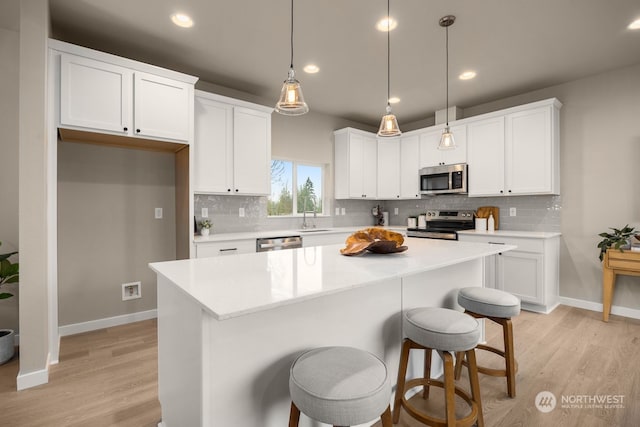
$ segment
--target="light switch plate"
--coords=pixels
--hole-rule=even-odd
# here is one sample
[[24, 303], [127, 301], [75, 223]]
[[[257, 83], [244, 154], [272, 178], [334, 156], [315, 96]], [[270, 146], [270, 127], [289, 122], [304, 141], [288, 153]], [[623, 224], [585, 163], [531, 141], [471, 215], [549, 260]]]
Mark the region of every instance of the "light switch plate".
[[512, 218], [513, 217], [517, 216], [517, 212], [515, 207], [511, 207], [509, 210], [509, 214]]
[[202, 208], [201, 210], [201, 214], [202, 218], [208, 218], [208, 208]]
[[155, 219], [162, 219], [163, 215], [163, 209], [161, 208], [155, 208]]
[[398, 215], [399, 213], [399, 208], [395, 207], [397, 208], [394, 208], [394, 215]]
[[345, 215], [346, 213], [346, 208], [342, 207], [341, 210], [341, 215]]
[[241, 207], [239, 209], [239, 217], [245, 217], [245, 208]]
[[341, 208], [337, 207], [335, 209], [335, 215], [338, 216], [340, 215], [340, 209]]

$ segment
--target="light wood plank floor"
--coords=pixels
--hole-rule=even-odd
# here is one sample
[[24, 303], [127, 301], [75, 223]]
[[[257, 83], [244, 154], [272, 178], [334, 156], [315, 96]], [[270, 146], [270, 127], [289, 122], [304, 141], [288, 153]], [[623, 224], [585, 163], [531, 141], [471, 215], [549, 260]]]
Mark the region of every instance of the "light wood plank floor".
[[[611, 316], [609, 323], [601, 322], [601, 313], [561, 306], [551, 314], [543, 315], [523, 311], [514, 321], [516, 354], [519, 364], [517, 379], [517, 398], [507, 398], [504, 378], [480, 377], [486, 427], [538, 426], [597, 427], [634, 427], [640, 425], [640, 372], [637, 360], [640, 353], [640, 320]], [[156, 322], [152, 320], [62, 338], [60, 364], [51, 367], [49, 384], [16, 393], [14, 380], [18, 370], [17, 358], [0, 367], [0, 412], [3, 426], [135, 426], [154, 427], [160, 418], [160, 409], [157, 397], [157, 355]], [[563, 396], [622, 395], [624, 408], [560, 408]], [[547, 414], [540, 413], [533, 404], [536, 393], [547, 390], [554, 393], [559, 402], [555, 410]], [[441, 409], [441, 395], [435, 387], [428, 402], [416, 397], [420, 403], [434, 410]], [[495, 345], [501, 342], [501, 329], [487, 321], [487, 340]], [[404, 413], [398, 427], [416, 427], [420, 425]], [[484, 363], [497, 366], [500, 361], [480, 352], [478, 359]], [[467, 389], [468, 381], [465, 369], [459, 383]]]

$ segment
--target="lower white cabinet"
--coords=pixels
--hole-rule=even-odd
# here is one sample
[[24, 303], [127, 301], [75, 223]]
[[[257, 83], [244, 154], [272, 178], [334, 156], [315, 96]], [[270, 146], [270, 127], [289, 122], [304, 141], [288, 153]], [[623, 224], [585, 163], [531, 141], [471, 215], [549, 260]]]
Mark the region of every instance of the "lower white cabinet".
[[215, 256], [239, 254], [248, 253], [252, 253], [256, 251], [256, 239], [245, 239], [243, 240], [238, 240], [211, 242], [202, 242], [196, 243], [196, 258], [203, 258]]
[[[547, 313], [553, 310], [558, 304], [559, 290], [559, 236], [554, 234], [550, 237], [510, 237], [502, 235], [489, 233], [477, 234], [463, 232], [459, 234], [459, 241], [486, 243], [500, 245], [516, 245], [517, 249], [501, 253], [485, 259], [485, 286], [500, 289], [511, 293], [520, 298], [522, 302], [522, 308], [527, 310]], [[532, 233], [532, 236], [540, 236], [540, 233]]]

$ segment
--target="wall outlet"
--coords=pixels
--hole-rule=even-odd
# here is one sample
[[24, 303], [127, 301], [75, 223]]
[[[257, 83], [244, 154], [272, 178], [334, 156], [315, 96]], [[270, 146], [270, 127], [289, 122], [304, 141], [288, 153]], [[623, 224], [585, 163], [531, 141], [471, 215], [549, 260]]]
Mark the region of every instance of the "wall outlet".
[[394, 215], [398, 215], [399, 213], [399, 208], [395, 207], [397, 208], [394, 208]]
[[513, 217], [517, 216], [516, 208], [515, 207], [511, 207], [509, 210], [509, 216]]
[[141, 298], [141, 282], [139, 281], [137, 282], [126, 283], [122, 284], [122, 300], [124, 301]]
[[245, 208], [241, 207], [239, 209], [239, 217], [245, 217]]
[[337, 207], [335, 209], [335, 215], [338, 216], [340, 215], [340, 209], [341, 208]]
[[202, 208], [201, 211], [201, 217], [204, 218], [208, 218], [208, 208]]
[[346, 208], [342, 207], [341, 210], [341, 215], [345, 215], [346, 213]]
[[162, 219], [163, 215], [163, 209], [161, 208], [155, 208], [155, 219]]

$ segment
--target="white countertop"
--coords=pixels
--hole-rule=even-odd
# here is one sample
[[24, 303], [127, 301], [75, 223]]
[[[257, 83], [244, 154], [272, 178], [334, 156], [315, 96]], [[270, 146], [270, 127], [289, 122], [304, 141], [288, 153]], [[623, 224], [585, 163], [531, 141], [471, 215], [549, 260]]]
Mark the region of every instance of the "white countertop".
[[[306, 230], [298, 229], [275, 230], [242, 232], [238, 232], [211, 234], [207, 236], [194, 235], [194, 243], [201, 243], [238, 240], [253, 239], [269, 237], [276, 237], [293, 236], [298, 235], [303, 237], [305, 236], [342, 233], [351, 233], [365, 228], [374, 227], [373, 225], [367, 225], [363, 226], [337, 227], [326, 227], [310, 228]], [[394, 231], [406, 233], [406, 227], [398, 226], [388, 226], [383, 228]]]
[[458, 234], [471, 235], [487, 236], [508, 237], [526, 238], [543, 239], [547, 239], [556, 237], [562, 234], [558, 232], [541, 232], [521, 231], [501, 230], [497, 230], [492, 232], [486, 231], [464, 230], [462, 231], [458, 231]]
[[368, 253], [361, 256], [352, 257], [340, 255], [339, 250], [345, 245], [333, 245], [302, 248], [289, 250], [162, 262], [149, 264], [152, 270], [165, 277], [196, 301], [216, 319], [221, 320], [342, 291], [388, 279], [398, 278], [447, 266], [514, 249], [511, 245], [498, 247], [488, 244], [413, 238], [407, 238], [404, 244], [410, 248], [406, 252], [385, 255]]

